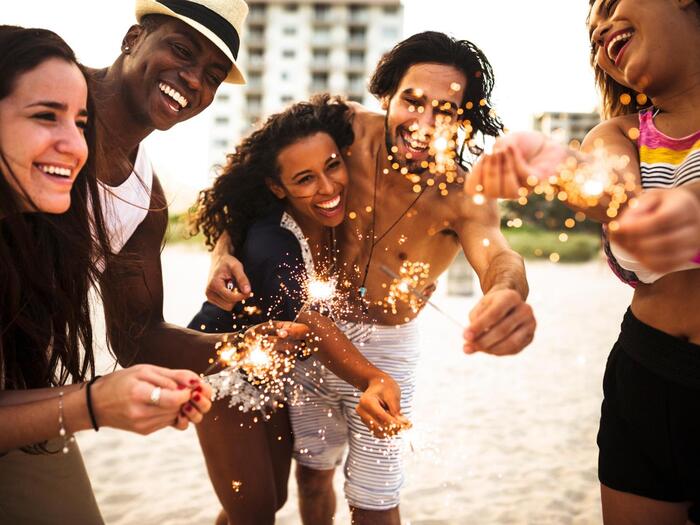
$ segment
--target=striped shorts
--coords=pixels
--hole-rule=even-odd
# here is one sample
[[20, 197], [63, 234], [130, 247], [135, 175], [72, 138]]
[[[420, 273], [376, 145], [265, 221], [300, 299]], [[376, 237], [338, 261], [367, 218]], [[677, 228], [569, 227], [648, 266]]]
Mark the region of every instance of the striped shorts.
[[[301, 466], [316, 470], [330, 470], [340, 465], [347, 445], [349, 449], [344, 467], [345, 481], [345, 496], [351, 506], [366, 510], [386, 510], [398, 506], [400, 489], [404, 479], [401, 458], [401, 435], [388, 439], [376, 439], [363, 423], [355, 411], [361, 392], [339, 378], [313, 358], [298, 364], [294, 371], [294, 383], [300, 388], [298, 398], [288, 407], [294, 436], [294, 457]], [[354, 339], [358, 325], [349, 322], [339, 325], [369, 361], [392, 377], [400, 386], [402, 414], [410, 418], [412, 409], [415, 384], [415, 374], [419, 351], [419, 341], [417, 323], [413, 321], [399, 326], [374, 326], [369, 339], [360, 334]]]

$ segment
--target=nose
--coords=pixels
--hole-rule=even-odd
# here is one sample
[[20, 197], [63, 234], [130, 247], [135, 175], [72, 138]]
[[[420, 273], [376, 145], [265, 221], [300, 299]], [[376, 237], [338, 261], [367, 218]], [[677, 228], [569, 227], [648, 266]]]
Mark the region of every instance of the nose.
[[604, 44], [606, 36], [608, 35], [610, 31], [612, 26], [611, 22], [606, 20], [607, 21], [602, 22], [597, 26], [592, 35], [592, 42], [597, 43], [601, 48]]
[[73, 123], [61, 127], [60, 135], [56, 141], [55, 148], [57, 152], [71, 159], [71, 162], [77, 162], [77, 167], [82, 167], [86, 160], [88, 155], [88, 149], [86, 141], [82, 131]]
[[197, 91], [201, 90], [203, 73], [203, 68], [195, 67], [180, 69], [179, 75], [184, 81], [191, 90]]
[[334, 190], [334, 186], [332, 181], [329, 176], [323, 174], [319, 177], [319, 181], [318, 194], [329, 195], [333, 194]]

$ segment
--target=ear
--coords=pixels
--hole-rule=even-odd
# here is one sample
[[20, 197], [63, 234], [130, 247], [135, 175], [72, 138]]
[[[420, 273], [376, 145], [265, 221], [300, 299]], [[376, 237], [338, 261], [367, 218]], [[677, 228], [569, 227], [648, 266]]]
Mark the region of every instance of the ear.
[[277, 182], [270, 178], [265, 178], [265, 183], [268, 188], [278, 199], [282, 200], [286, 197], [286, 193], [283, 187]]
[[145, 33], [144, 28], [139, 25], [132, 25], [127, 32], [122, 41], [121, 49], [123, 54], [130, 54], [134, 48], [141, 39]]

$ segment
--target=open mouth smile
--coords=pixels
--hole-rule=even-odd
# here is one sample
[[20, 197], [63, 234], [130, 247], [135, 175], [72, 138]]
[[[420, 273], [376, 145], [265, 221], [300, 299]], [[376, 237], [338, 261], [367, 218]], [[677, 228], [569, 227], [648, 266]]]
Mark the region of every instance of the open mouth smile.
[[606, 52], [609, 58], [617, 67], [629, 42], [634, 34], [634, 31], [630, 29], [626, 29], [617, 32], [611, 35], [606, 44]]
[[322, 215], [327, 216], [332, 216], [339, 212], [343, 206], [342, 205], [342, 200], [340, 192], [339, 194], [332, 198], [328, 200], [316, 203], [314, 205]]
[[160, 90], [169, 100], [167, 101], [168, 105], [174, 112], [178, 112], [188, 106], [190, 102], [188, 99], [173, 87], [161, 81], [158, 86]]

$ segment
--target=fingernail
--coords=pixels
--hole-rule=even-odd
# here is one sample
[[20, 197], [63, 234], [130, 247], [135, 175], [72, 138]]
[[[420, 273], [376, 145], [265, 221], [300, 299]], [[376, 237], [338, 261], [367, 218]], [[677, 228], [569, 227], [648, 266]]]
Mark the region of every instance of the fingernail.
[[474, 338], [474, 333], [470, 330], [466, 330], [464, 333], [464, 339], [471, 342]]
[[178, 384], [177, 388], [178, 390], [182, 390], [186, 388], [185, 386], [186, 385]]
[[199, 381], [195, 379], [191, 379], [190, 381], [189, 379], [189, 384], [192, 385], [198, 384], [199, 382]]
[[201, 397], [199, 394], [195, 394], [193, 397], [193, 400], [196, 402], [200, 401]]
[[242, 286], [242, 291], [245, 293], [250, 293], [251, 289], [250, 286], [246, 285]]
[[202, 392], [202, 386], [200, 386], [202, 385], [198, 386], [192, 391], [197, 392]]
[[192, 406], [188, 404], [188, 405], [185, 406], [185, 411], [190, 412], [192, 410]]

